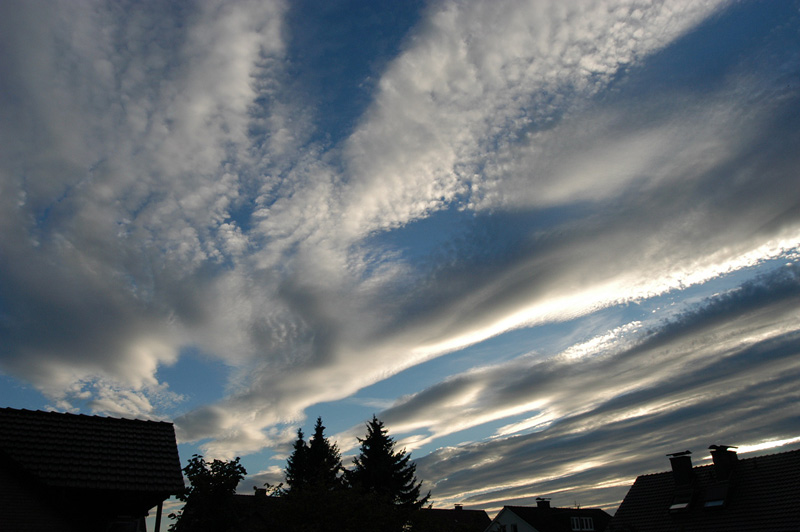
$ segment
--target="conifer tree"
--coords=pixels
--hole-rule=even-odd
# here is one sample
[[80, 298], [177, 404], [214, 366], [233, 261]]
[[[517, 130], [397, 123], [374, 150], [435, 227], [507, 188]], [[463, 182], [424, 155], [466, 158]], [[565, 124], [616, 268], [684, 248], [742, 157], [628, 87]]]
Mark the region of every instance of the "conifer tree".
[[321, 418], [318, 418], [315, 426], [314, 433], [306, 444], [302, 430], [298, 430], [298, 437], [294, 444], [292, 453], [287, 462], [287, 466], [284, 472], [287, 486], [290, 493], [296, 493], [306, 490], [332, 490], [343, 486], [341, 475], [343, 469], [340, 452], [337, 445], [325, 437]]
[[359, 438], [360, 445], [360, 454], [353, 459], [354, 467], [347, 475], [347, 480], [352, 487], [377, 496], [398, 509], [407, 510], [416, 510], [422, 507], [430, 497], [430, 493], [420, 498], [421, 482], [416, 482], [416, 465], [410, 462], [410, 455], [404, 450], [395, 452], [394, 448], [395, 444], [394, 439], [390, 437], [382, 421], [373, 416], [372, 420], [367, 423], [367, 433], [364, 439]]
[[285, 470], [285, 480], [288, 490], [302, 490], [308, 483], [308, 458], [307, 460], [308, 449], [302, 429], [298, 429], [298, 436], [293, 446], [293, 451], [287, 462], [287, 466]]
[[328, 438], [324, 436], [324, 428], [321, 418], [318, 416], [313, 435], [310, 439], [307, 452], [307, 467], [310, 482], [316, 487], [328, 490], [339, 488], [343, 486], [341, 474], [344, 470], [341, 459], [341, 454], [336, 444], [330, 442]]
[[311, 438], [306, 442], [302, 430], [298, 430], [298, 437], [295, 442], [285, 470], [285, 482], [287, 487], [278, 510], [281, 514], [279, 518], [288, 532], [323, 532], [327, 530], [335, 530], [339, 532], [349, 532], [353, 530], [364, 530], [359, 520], [358, 526], [353, 526], [353, 520], [360, 517], [359, 506], [354, 503], [349, 490], [343, 489], [341, 456], [337, 445], [329, 441], [325, 436], [321, 418], [318, 418]]

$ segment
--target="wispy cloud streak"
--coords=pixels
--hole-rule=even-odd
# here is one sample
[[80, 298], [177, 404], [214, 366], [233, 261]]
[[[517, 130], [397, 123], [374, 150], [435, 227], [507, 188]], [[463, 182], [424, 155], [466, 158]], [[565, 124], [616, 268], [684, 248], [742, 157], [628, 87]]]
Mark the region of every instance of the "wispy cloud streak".
[[[529, 333], [520, 358], [502, 352], [446, 374], [425, 390], [411, 382], [383, 419], [416, 450], [489, 426], [492, 438], [432, 452], [418, 463], [440, 499], [466, 497], [481, 504], [527, 497], [531, 490], [562, 491], [603, 481], [617, 491], [620, 479], [651, 463], [652, 448], [683, 444], [679, 436], [719, 425], [702, 436], [748, 441], [794, 437], [797, 426], [777, 407], [797, 398], [788, 383], [797, 376], [797, 267], [716, 297], [689, 313], [680, 302], [718, 281], [722, 287], [782, 260], [796, 264], [800, 233], [797, 112], [797, 9], [791, 3], [764, 11], [758, 3], [684, 1], [657, 4], [620, 0], [588, 2], [431, 2], [409, 20], [416, 21], [394, 47], [384, 46], [369, 79], [333, 84], [325, 102], [360, 98], [340, 116], [320, 116], [319, 90], [297, 90], [305, 75], [297, 17], [313, 15], [280, 1], [196, 2], [175, 6], [95, 1], [77, 4], [5, 3], [0, 12], [0, 110], [0, 369], [32, 384], [61, 409], [85, 408], [121, 415], [174, 417], [182, 442], [202, 442], [204, 451], [219, 457], [283, 447], [310, 406], [352, 397], [364, 388], [513, 331]], [[160, 372], [191, 350], [223, 363], [229, 370], [222, 396], [186, 412]], [[592, 322], [592, 333], [554, 349], [535, 345], [548, 325]], [[676, 300], [679, 311], [658, 308], [652, 316], [628, 316], [625, 309], [660, 298]], [[724, 428], [723, 407], [753, 422]], [[732, 46], [707, 47], [717, 37]], [[348, 123], [326, 132], [340, 118]]]
[[717, 441], [753, 443], [774, 439], [782, 430], [795, 435], [799, 429], [791, 405], [798, 397], [792, 386], [800, 371], [797, 354], [800, 338], [797, 305], [800, 288], [797, 266], [792, 266], [708, 301], [675, 317], [671, 322], [643, 330], [631, 340], [615, 343], [584, 360], [561, 355], [543, 360], [527, 357], [463, 374], [405, 400], [381, 414], [396, 426], [424, 430], [433, 440], [450, 430], [466, 430], [476, 424], [504, 418], [516, 408], [529, 413], [527, 419], [498, 428], [494, 439], [438, 450], [418, 460], [421, 476], [436, 479], [434, 490], [442, 499], [467, 500], [481, 505], [532, 501], [533, 496], [555, 493], [610, 507], [620, 500], [622, 485], [606, 496], [592, 492], [595, 486], [654, 470], [664, 470], [664, 454], [689, 446], [698, 451]]

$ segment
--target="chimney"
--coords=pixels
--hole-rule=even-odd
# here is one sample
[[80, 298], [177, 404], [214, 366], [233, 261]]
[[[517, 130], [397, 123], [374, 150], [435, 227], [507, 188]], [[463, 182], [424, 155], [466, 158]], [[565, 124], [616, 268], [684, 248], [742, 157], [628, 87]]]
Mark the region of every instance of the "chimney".
[[538, 509], [545, 510], [550, 509], [550, 499], [548, 498], [537, 497], [536, 500]]
[[676, 487], [681, 487], [690, 485], [693, 477], [692, 469], [691, 456], [690, 458], [691, 451], [687, 450], [682, 452], [672, 453], [667, 455], [670, 459], [674, 479]]
[[686, 451], [668, 454], [671, 463], [675, 487], [671, 502], [669, 509], [669, 513], [687, 511], [691, 504], [694, 496], [693, 473], [691, 459], [690, 455], [692, 451], [686, 450]]
[[454, 509], [457, 511], [461, 511], [463, 509], [463, 505], [461, 504], [454, 504]]
[[713, 460], [715, 473], [718, 481], [726, 481], [730, 479], [732, 473], [738, 458], [736, 451], [730, 450], [737, 448], [733, 446], [723, 445], [712, 445], [708, 448], [711, 450], [711, 455]]

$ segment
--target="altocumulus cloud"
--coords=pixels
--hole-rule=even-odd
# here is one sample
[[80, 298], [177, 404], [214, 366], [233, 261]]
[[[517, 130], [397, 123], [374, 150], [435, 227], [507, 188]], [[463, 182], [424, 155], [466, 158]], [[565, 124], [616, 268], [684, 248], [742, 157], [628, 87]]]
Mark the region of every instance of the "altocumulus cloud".
[[[9, 2], [0, 6], [0, 364], [1, 371], [31, 383], [61, 409], [87, 408], [118, 415], [174, 417], [182, 442], [201, 441], [206, 453], [226, 457], [284, 446], [310, 406], [346, 399], [377, 383], [521, 330], [530, 334], [506, 353], [488, 354], [423, 386], [412, 382], [381, 416], [410, 448], [432, 451], [417, 462], [440, 500], [464, 500], [487, 507], [505, 500], [527, 501], [533, 492], [576, 493], [582, 504], [618, 501], [620, 486], [652, 463], [652, 447], [685, 446], [685, 433], [748, 443], [797, 435], [798, 424], [782, 407], [797, 399], [797, 256], [800, 225], [798, 166], [798, 5], [688, 1], [659, 2], [428, 2], [395, 46], [382, 46], [374, 79], [333, 83], [326, 102], [360, 98], [365, 109], [334, 135], [320, 128], [336, 123], [316, 90], [297, 90], [317, 73], [302, 72], [302, 14], [287, 1], [193, 2], [178, 6], [94, 1], [72, 4]], [[186, 412], [158, 370], [179, 362], [192, 349], [227, 366], [225, 396]], [[559, 345], [536, 345], [553, 324], [570, 331]], [[655, 300], [676, 302], [645, 314], [630, 311]], [[712, 285], [724, 288], [693, 308], [691, 298], [713, 293]], [[361, 427], [340, 433], [344, 448]]]
[[[797, 305], [800, 294], [800, 272], [795, 264], [702, 302], [661, 324], [639, 324], [598, 350], [596, 343], [590, 355], [581, 357], [570, 356], [572, 349], [549, 358], [525, 356], [503, 364], [475, 369], [405, 399], [382, 413], [384, 418], [399, 427], [410, 426], [433, 439], [450, 430], [465, 430], [477, 424], [519, 416], [518, 422], [497, 427], [494, 440], [439, 449], [418, 461], [422, 477], [440, 479], [432, 485], [437, 496], [488, 506], [503, 501], [531, 504], [537, 494], [562, 494], [587, 503], [611, 506], [623, 495], [631, 478], [642, 472], [664, 469], [662, 450], [689, 445], [701, 450], [712, 440], [750, 442], [779, 440], [784, 430], [796, 435], [800, 429], [793, 406], [799, 395], [793, 388], [800, 371], [797, 356], [800, 340]], [[609, 494], [595, 489], [605, 484], [614, 491]]]

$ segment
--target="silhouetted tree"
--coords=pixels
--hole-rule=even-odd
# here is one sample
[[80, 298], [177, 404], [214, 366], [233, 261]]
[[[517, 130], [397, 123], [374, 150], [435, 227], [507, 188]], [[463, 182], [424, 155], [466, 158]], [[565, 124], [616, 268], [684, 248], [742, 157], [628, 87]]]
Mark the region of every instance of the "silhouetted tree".
[[411, 517], [428, 499], [430, 494], [420, 497], [420, 484], [415, 477], [415, 467], [406, 451], [394, 452], [394, 442], [381, 422], [375, 416], [367, 425], [368, 431], [365, 439], [360, 439], [361, 453], [354, 461], [354, 470], [345, 472], [338, 446], [325, 437], [321, 418], [317, 419], [313, 435], [306, 441], [303, 431], [299, 430], [284, 472], [286, 489], [281, 491], [280, 504], [276, 506], [276, 518], [287, 532], [326, 531], [346, 532], [367, 531], [396, 532], [411, 530]]
[[293, 490], [298, 491], [308, 484], [308, 471], [307, 460], [308, 449], [302, 429], [298, 429], [298, 435], [297, 439], [293, 445], [293, 452], [287, 460], [287, 466], [284, 471], [285, 475], [285, 482], [289, 491]]
[[345, 487], [342, 476], [343, 469], [340, 452], [337, 445], [325, 437], [322, 419], [318, 417], [312, 437], [306, 443], [302, 429], [298, 431], [298, 435], [284, 471], [286, 488], [280, 509], [282, 513], [280, 518], [285, 525], [286, 531], [318, 531], [335, 530], [343, 532], [356, 529], [349, 526], [346, 521], [356, 515], [351, 510], [353, 506], [349, 492]]
[[194, 454], [183, 470], [190, 484], [178, 498], [185, 503], [182, 510], [168, 516], [176, 521], [170, 525], [169, 530], [173, 532], [216, 532], [230, 529], [235, 523], [231, 505], [232, 497], [238, 484], [246, 474], [246, 470], [239, 462], [240, 458], [230, 461], [215, 460], [208, 464], [201, 455]]
[[324, 428], [321, 418], [318, 418], [314, 430], [314, 434], [306, 444], [302, 430], [298, 430], [298, 437], [293, 446], [293, 451], [287, 462], [287, 466], [284, 472], [287, 487], [290, 494], [308, 490], [317, 491], [328, 491], [343, 487], [342, 476], [343, 469], [340, 452], [337, 445], [324, 436]]
[[373, 504], [384, 507], [380, 514], [387, 516], [383, 525], [383, 530], [402, 530], [413, 513], [421, 508], [430, 499], [430, 492], [420, 498], [421, 483], [415, 478], [416, 465], [410, 462], [410, 455], [405, 450], [394, 451], [395, 443], [382, 422], [374, 416], [367, 424], [366, 438], [360, 439], [360, 454], [353, 460], [354, 468], [347, 472], [347, 480], [349, 485], [363, 496], [372, 499]]
[[321, 418], [318, 416], [313, 435], [309, 441], [306, 466], [310, 483], [322, 489], [331, 490], [343, 487], [343, 480], [341, 474], [344, 470], [341, 459], [341, 454], [337, 445], [324, 436], [324, 428]]

